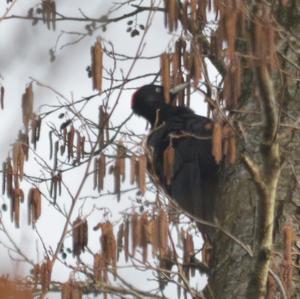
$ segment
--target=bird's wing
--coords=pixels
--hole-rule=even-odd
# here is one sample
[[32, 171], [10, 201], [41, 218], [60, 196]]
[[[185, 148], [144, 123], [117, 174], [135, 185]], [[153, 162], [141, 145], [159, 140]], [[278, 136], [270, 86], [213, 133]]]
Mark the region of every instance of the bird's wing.
[[[211, 153], [211, 120], [194, 114], [190, 114], [185, 117], [184, 115], [179, 118], [170, 119], [165, 125], [150, 134], [147, 144], [151, 148], [152, 156], [151, 154], [153, 171], [159, 179], [160, 183], [171, 197], [185, 210], [194, 215], [201, 215], [208, 220], [208, 211], [212, 209], [209, 205], [213, 203], [209, 201], [209, 191], [211, 183], [215, 177], [216, 165]], [[164, 172], [164, 152], [171, 143], [175, 150], [175, 157], [173, 167], [173, 175], [171, 180], [168, 185]]]

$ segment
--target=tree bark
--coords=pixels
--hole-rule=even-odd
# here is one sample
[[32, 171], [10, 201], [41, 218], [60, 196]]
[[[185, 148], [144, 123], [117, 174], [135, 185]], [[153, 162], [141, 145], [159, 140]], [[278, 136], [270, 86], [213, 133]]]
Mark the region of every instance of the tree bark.
[[[273, 247], [270, 254], [270, 268], [273, 274], [268, 276], [268, 291], [267, 298], [284, 298], [283, 292], [287, 298], [300, 298], [300, 279], [299, 270], [295, 266], [299, 267], [300, 245], [299, 237], [300, 225], [300, 120], [299, 82], [295, 79], [299, 77], [299, 70], [291, 62], [299, 63], [299, 51], [297, 56], [296, 51], [289, 46], [293, 42], [278, 38], [278, 48], [285, 58], [281, 57], [281, 67], [287, 75], [282, 78], [273, 77], [273, 86], [280, 112], [280, 125], [278, 129], [278, 140], [281, 156], [281, 172], [276, 190], [275, 220], [273, 235]], [[219, 225], [229, 232], [250, 248], [255, 253], [257, 234], [258, 227], [257, 214], [261, 212], [260, 196], [252, 175], [241, 159], [233, 166], [224, 165], [220, 173], [220, 180], [218, 194], [216, 201], [216, 215], [215, 219]], [[208, 287], [206, 291], [207, 297], [219, 299], [259, 298], [247, 293], [255, 265], [255, 257], [250, 256], [248, 252], [236, 242], [228, 237], [222, 232], [216, 231], [212, 239], [213, 257]], [[240, 110], [246, 112], [234, 115], [236, 122], [241, 124], [247, 135], [243, 136], [244, 144], [240, 141], [239, 150], [240, 154], [246, 152], [257, 165], [261, 167], [264, 162], [261, 152], [261, 145], [263, 138], [262, 120], [264, 111], [255, 100], [253, 90], [258, 88], [255, 77], [250, 70], [244, 80], [242, 104]], [[295, 38], [300, 33], [300, 1], [290, 1], [288, 7], [278, 6], [277, 20], [290, 38]], [[299, 47], [299, 37], [297, 42]]]

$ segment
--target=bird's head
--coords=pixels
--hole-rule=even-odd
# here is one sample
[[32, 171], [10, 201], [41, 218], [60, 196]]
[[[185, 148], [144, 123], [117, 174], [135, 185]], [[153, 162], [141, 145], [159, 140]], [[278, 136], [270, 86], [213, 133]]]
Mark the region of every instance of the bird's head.
[[[131, 107], [134, 113], [138, 115], [143, 117], [150, 122], [153, 127], [154, 122], [155, 123], [157, 115], [157, 111], [164, 108], [168, 106], [166, 103], [164, 96], [164, 87], [157, 85], [144, 85], [135, 92], [132, 97], [131, 103]], [[170, 90], [170, 95], [171, 103], [176, 97], [177, 93], [185, 88], [187, 84], [181, 85]]]

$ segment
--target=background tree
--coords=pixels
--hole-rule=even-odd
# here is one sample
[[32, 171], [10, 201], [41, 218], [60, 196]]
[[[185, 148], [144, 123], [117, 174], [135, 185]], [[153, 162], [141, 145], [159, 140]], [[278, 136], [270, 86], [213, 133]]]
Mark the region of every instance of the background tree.
[[[30, 4], [27, 14], [14, 14], [19, 1], [7, 1], [7, 7], [1, 18], [1, 27], [10, 22], [31, 23], [33, 32], [38, 29], [56, 35], [56, 41], [49, 52], [51, 61], [55, 64], [61, 55], [60, 49], [75, 49], [79, 44], [85, 53], [91, 53], [91, 63], [87, 68], [87, 73], [73, 73], [72, 77], [90, 77], [95, 93], [66, 96], [60, 91], [69, 78], [54, 87], [31, 77], [22, 96], [22, 127], [2, 168], [3, 190], [1, 224], [1, 242], [7, 250], [12, 263], [22, 264], [24, 276], [15, 272], [15, 279], [2, 276], [0, 294], [23, 298], [44, 297], [50, 292], [62, 292], [62, 298], [81, 298], [83, 294], [114, 294], [119, 297], [150, 298], [174, 297], [177, 288], [177, 295], [197, 298], [297, 298], [300, 292], [299, 271], [299, 145], [299, 54], [300, 4], [297, 0], [255, 1], [228, 0], [158, 1], [121, 1], [110, 6], [104, 15], [89, 3], [74, 16], [60, 11], [60, 4], [50, 0]], [[138, 86], [152, 82], [161, 82], [166, 90], [185, 82], [190, 83], [177, 100], [177, 104], [198, 108], [203, 101], [208, 105], [207, 113], [213, 120], [213, 154], [220, 167], [214, 222], [209, 223], [198, 217], [186, 216], [146, 178], [146, 160], [141, 146], [145, 131], [138, 128], [130, 113], [122, 112], [130, 103], [124, 101]], [[124, 266], [155, 273], [149, 286], [141, 287], [124, 278]], [[157, 56], [156, 38], [150, 33], [160, 15], [165, 18], [164, 28], [169, 33], [167, 46]], [[120, 24], [129, 41], [128, 47], [135, 49], [133, 55], [120, 51], [119, 41], [106, 33], [114, 23]], [[36, 246], [29, 248], [15, 239], [20, 230], [24, 235], [24, 212], [26, 212]], [[35, 93], [45, 90], [57, 100], [37, 108]], [[5, 71], [2, 72], [1, 113], [5, 113], [10, 86], [5, 86]], [[202, 245], [195, 223], [199, 223], [210, 231], [211, 239]], [[199, 272], [208, 274], [208, 284], [203, 293], [198, 286]], [[55, 276], [62, 268], [68, 277], [65, 281], [56, 281]], [[45, 223], [53, 225], [51, 236], [43, 231], [47, 231]], [[107, 199], [113, 194], [120, 202], [116, 204]], [[92, 7], [93, 18], [84, 11]], [[8, 224], [9, 217], [16, 228]], [[92, 242], [100, 236], [100, 242]]]

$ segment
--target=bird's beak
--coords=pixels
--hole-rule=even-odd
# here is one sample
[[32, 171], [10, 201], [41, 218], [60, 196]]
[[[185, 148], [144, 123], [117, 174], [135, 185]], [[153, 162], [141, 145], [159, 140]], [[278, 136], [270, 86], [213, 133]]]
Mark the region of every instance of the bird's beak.
[[176, 86], [171, 89], [170, 88], [170, 93], [173, 95], [175, 95], [186, 88], [188, 86], [189, 86], [190, 83], [189, 82], [185, 82], [185, 83], [180, 84]]

